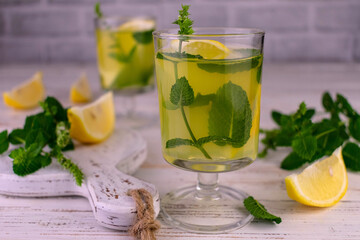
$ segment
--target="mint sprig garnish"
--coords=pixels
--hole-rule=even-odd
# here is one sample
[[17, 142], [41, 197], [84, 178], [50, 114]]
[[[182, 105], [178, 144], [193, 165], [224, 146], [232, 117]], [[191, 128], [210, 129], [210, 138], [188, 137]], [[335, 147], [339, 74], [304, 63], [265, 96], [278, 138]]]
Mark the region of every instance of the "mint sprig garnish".
[[269, 213], [265, 207], [251, 196], [249, 196], [243, 202], [246, 209], [256, 218], [265, 220], [272, 221], [278, 224], [279, 224], [283, 221], [282, 220], [281, 218], [270, 213]]
[[94, 11], [97, 17], [100, 18], [103, 16], [102, 12], [100, 8], [100, 2], [96, 2], [94, 6]]
[[47, 166], [52, 162], [52, 158], [56, 158], [61, 165], [73, 175], [78, 185], [81, 185], [83, 180], [84, 176], [78, 166], [64, 156], [62, 152], [74, 149], [74, 145], [70, 136], [70, 123], [67, 117], [67, 110], [63, 108], [61, 104], [53, 97], [47, 97], [45, 101], [40, 103], [41, 107], [43, 108], [43, 112], [33, 115], [27, 117], [23, 128], [19, 129], [14, 129], [8, 136], [6, 131], [0, 132], [0, 153], [7, 151], [10, 143], [14, 145], [21, 145], [21, 146], [11, 151], [9, 157], [13, 159], [13, 169], [14, 173], [20, 176], [25, 176], [35, 172], [38, 170]]
[[180, 11], [179, 9], [179, 14], [178, 19], [177, 19], [172, 23], [179, 25], [180, 29], [178, 32], [178, 34], [186, 35], [190, 35], [194, 33], [194, 31], [192, 28], [193, 22], [194, 21], [189, 18], [189, 12], [188, 12], [190, 5], [183, 5], [183, 4], [181, 5], [182, 9]]
[[360, 149], [359, 145], [360, 141], [360, 116], [354, 109], [349, 102], [343, 95], [339, 94], [334, 98], [326, 91], [322, 97], [322, 103], [324, 110], [330, 115], [317, 121], [313, 121], [313, 117], [315, 113], [315, 109], [308, 109], [304, 103], [301, 103], [297, 112], [290, 114], [284, 114], [277, 111], [272, 111], [272, 117], [274, 121], [279, 127], [271, 130], [260, 130], [264, 135], [262, 142], [265, 147], [258, 157], [265, 157], [269, 149], [275, 150], [279, 147], [291, 147], [292, 151], [281, 163], [281, 168], [289, 170], [296, 169], [306, 163], [310, 163], [324, 156], [330, 156], [336, 148], [343, 145], [343, 158], [348, 169], [355, 171], [360, 171]]

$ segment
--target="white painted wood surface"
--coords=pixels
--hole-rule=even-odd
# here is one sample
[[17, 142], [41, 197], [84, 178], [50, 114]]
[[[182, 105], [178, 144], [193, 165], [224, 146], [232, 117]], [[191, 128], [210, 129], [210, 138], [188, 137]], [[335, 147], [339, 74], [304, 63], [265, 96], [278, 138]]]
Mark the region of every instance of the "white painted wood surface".
[[[349, 189], [342, 201], [333, 207], [321, 209], [304, 206], [288, 198], [283, 178], [295, 171], [285, 171], [279, 168], [280, 161], [287, 152], [271, 153], [265, 160], [257, 160], [251, 165], [241, 170], [220, 175], [220, 183], [242, 189], [261, 201], [270, 211], [282, 217], [283, 222], [279, 225], [256, 220], [244, 228], [228, 234], [220, 235], [202, 235], [186, 233], [163, 224], [157, 235], [158, 239], [209, 239], [213, 240], [222, 239], [325, 239], [360, 239], [360, 173], [349, 172]], [[81, 240], [90, 239], [132, 239], [127, 232], [111, 230], [98, 225], [93, 215], [91, 207], [85, 198], [77, 197], [35, 198], [22, 198], [0, 195], [0, 240], [27, 239], [77, 239]], [[272, 108], [292, 112], [302, 100], [306, 101], [310, 106], [320, 108], [320, 97], [323, 91], [340, 92], [347, 96], [356, 109], [360, 111], [360, 64], [294, 64], [274, 64], [264, 63], [261, 127], [273, 127], [269, 114]], [[87, 71], [94, 89], [99, 89], [95, 66], [46, 65], [42, 66], [23, 65], [19, 66], [0, 66], [0, 91], [7, 89], [31, 75], [36, 70], [40, 69], [44, 71], [44, 78], [49, 94], [62, 99], [63, 104], [69, 105], [68, 94], [70, 84], [83, 70]], [[138, 178], [154, 184], [162, 195], [179, 186], [195, 184], [196, 174], [178, 169], [169, 165], [162, 159], [160, 147], [160, 135], [159, 122], [140, 130], [148, 144], [148, 156], [146, 161], [134, 176]], [[26, 113], [20, 113], [6, 108], [0, 102], [0, 126], [16, 127], [20, 125]], [[137, 98], [139, 109], [150, 115], [156, 116], [158, 110], [156, 93], [149, 93]], [[11, 117], [4, 118], [4, 112]]]

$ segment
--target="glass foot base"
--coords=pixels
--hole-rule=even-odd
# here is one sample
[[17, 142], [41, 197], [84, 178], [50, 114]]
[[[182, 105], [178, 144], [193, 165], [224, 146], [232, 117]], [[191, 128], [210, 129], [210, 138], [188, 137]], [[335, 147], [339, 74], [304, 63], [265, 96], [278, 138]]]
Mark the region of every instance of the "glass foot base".
[[166, 223], [172, 226], [189, 232], [202, 233], [226, 233], [243, 227], [252, 221], [253, 217], [245, 208], [243, 204], [243, 200], [248, 197], [248, 193], [225, 186], [219, 186], [215, 193], [213, 190], [209, 195], [209, 190], [204, 195], [198, 186], [192, 186], [190, 187], [185, 187], [166, 194], [161, 200], [161, 216]]

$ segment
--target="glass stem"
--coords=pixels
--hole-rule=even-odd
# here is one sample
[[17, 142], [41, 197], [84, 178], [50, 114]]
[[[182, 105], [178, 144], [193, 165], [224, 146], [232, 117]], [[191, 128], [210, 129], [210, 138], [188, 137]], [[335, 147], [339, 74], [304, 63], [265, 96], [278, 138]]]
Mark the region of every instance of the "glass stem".
[[117, 109], [120, 112], [121, 116], [128, 118], [132, 118], [135, 112], [136, 105], [136, 101], [134, 96], [123, 96], [115, 95], [115, 101], [120, 104], [118, 104], [118, 108], [120, 105], [121, 107]]
[[198, 173], [198, 181], [197, 181], [195, 197], [200, 200], [217, 200], [221, 198], [221, 194], [219, 192], [218, 177], [218, 173]]

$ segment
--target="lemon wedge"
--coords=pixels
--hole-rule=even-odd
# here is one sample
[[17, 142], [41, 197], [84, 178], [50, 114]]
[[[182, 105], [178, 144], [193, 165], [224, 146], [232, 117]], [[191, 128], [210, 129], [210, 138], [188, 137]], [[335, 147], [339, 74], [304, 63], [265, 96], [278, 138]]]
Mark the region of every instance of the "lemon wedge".
[[140, 31], [146, 31], [151, 30], [155, 28], [155, 23], [153, 20], [143, 19], [135, 19], [122, 24], [118, 29], [118, 30], [123, 31], [133, 31], [131, 32]]
[[92, 97], [92, 93], [86, 74], [83, 74], [72, 86], [70, 90], [70, 100], [75, 103], [85, 103], [91, 101]]
[[45, 96], [45, 90], [42, 79], [42, 72], [36, 72], [32, 78], [26, 81], [15, 87], [9, 92], [4, 92], [3, 95], [4, 103], [8, 106], [18, 109], [29, 109], [38, 106], [39, 101], [43, 100]]
[[195, 55], [201, 55], [203, 58], [208, 59], [224, 59], [229, 55], [230, 51], [225, 45], [220, 42], [213, 40], [190, 40], [187, 42], [183, 42], [182, 49], [182, 51], [184, 51], [187, 53]]
[[336, 149], [330, 157], [316, 162], [309, 166], [300, 174], [293, 174], [285, 178], [285, 182], [288, 196], [294, 200], [306, 205], [320, 207], [327, 207], [332, 206], [338, 202], [346, 193], [348, 185], [348, 181], [346, 169], [342, 155], [342, 149], [340, 148]]
[[71, 107], [68, 111], [68, 117], [71, 124], [70, 133], [71, 137], [83, 143], [97, 143], [102, 141], [109, 137], [113, 131], [115, 126], [115, 116], [113, 96], [113, 92], [108, 92], [102, 96], [94, 102], [80, 107]]

